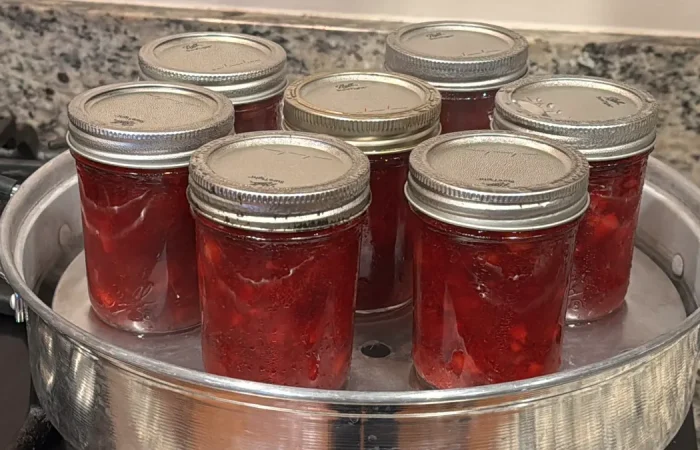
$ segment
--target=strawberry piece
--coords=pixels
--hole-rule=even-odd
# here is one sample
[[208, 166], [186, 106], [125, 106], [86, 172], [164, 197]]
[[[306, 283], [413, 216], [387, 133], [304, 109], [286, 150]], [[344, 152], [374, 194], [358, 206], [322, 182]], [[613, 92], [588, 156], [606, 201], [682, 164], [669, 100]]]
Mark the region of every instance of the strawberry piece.
[[610, 235], [616, 231], [619, 227], [620, 223], [616, 215], [611, 213], [599, 217], [599, 219], [595, 225], [594, 232], [594, 237], [597, 239], [602, 239]]

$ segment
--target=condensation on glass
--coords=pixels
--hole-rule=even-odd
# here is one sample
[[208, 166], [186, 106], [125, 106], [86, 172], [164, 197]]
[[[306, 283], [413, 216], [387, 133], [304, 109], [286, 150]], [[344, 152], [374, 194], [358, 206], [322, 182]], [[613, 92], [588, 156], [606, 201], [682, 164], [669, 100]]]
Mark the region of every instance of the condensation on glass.
[[215, 374], [276, 384], [324, 389], [342, 389], [348, 377], [352, 351], [354, 315], [361, 233], [370, 199], [369, 182], [369, 161], [358, 149], [340, 140], [306, 133], [256, 132], [224, 138], [204, 146], [192, 156], [189, 198], [195, 215], [200, 294], [202, 305], [202, 351], [206, 370]]
[[440, 96], [437, 90], [415, 78], [377, 72], [334, 72], [309, 76], [294, 83], [285, 92], [284, 112], [285, 120], [283, 128], [332, 135], [360, 148], [370, 158], [372, 201], [364, 228], [357, 307], [359, 314], [387, 312], [408, 304], [411, 296], [411, 263], [406, 234], [408, 206], [403, 193], [408, 171], [408, 156], [415, 145], [439, 133]]
[[565, 306], [577, 226], [588, 205], [588, 164], [578, 152], [556, 147], [546, 141], [498, 131], [474, 131], [448, 134], [419, 145], [411, 155], [406, 195], [414, 213], [412, 226], [414, 259], [414, 320], [413, 361], [418, 378], [433, 388], [455, 388], [507, 382], [553, 373], [560, 367]]
[[186, 196], [189, 158], [192, 152], [205, 143], [229, 134], [233, 126], [233, 107], [226, 97], [200, 87], [151, 82], [137, 82], [105, 86], [88, 91], [74, 98], [68, 106], [69, 126], [67, 140], [76, 162], [81, 200], [85, 254], [90, 299], [95, 314], [110, 326], [137, 333], [165, 333], [194, 327], [200, 323], [195, 252], [194, 226]]
[[546, 76], [524, 80], [502, 90], [497, 96], [494, 117], [494, 128], [531, 132], [543, 137], [566, 144], [582, 152], [590, 164], [590, 191], [591, 204], [578, 233], [567, 320], [571, 322], [584, 322], [599, 319], [621, 308], [629, 285], [636, 229], [647, 161], [655, 143], [658, 105], [650, 94], [627, 85], [603, 79], [573, 76]]
[[286, 52], [281, 46], [269, 40], [249, 35], [218, 32], [191, 32], [164, 37], [145, 44], [138, 53], [141, 79], [188, 83], [208, 88], [226, 95], [235, 106], [235, 133], [280, 129], [282, 93], [287, 85], [286, 72]]
[[508, 29], [486, 24], [455, 21], [443, 21], [406, 25], [387, 36], [385, 65], [388, 70], [417, 77], [430, 83], [442, 93], [442, 107], [441, 120], [443, 133], [471, 130], [489, 129], [496, 91], [501, 87], [524, 76], [528, 69], [528, 43], [524, 37]]

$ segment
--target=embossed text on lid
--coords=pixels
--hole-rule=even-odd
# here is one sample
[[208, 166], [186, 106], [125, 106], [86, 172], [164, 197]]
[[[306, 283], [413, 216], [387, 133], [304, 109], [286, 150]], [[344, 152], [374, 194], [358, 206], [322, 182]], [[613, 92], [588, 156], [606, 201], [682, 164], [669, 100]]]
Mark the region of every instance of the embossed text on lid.
[[406, 187], [407, 197], [413, 208], [444, 222], [476, 229], [512, 231], [548, 228], [573, 220], [585, 212], [588, 202], [588, 165], [581, 154], [572, 150], [557, 147], [542, 139], [498, 131], [478, 131], [448, 134], [430, 140], [418, 146], [411, 154], [409, 180]]
[[624, 158], [650, 150], [655, 140], [657, 117], [657, 104], [650, 94], [627, 85], [604, 79], [576, 76], [545, 76], [525, 79], [501, 89], [497, 95], [492, 128], [534, 133], [569, 145], [583, 152], [588, 159], [593, 161]]
[[196, 211], [212, 220], [241, 228], [282, 232], [322, 228], [352, 219], [365, 210], [369, 203], [369, 161], [358, 149], [338, 139], [313, 134], [293, 132], [256, 132], [223, 138], [204, 146], [193, 155], [190, 170], [189, 199]]
[[455, 21], [442, 21], [406, 25], [387, 36], [385, 63], [388, 70], [415, 76], [429, 82], [440, 89], [451, 91], [468, 91], [494, 89], [520, 78], [527, 72], [528, 58], [528, 44], [524, 37], [508, 29], [487, 24]]
[[286, 86], [286, 53], [281, 46], [269, 40], [249, 35], [218, 32], [195, 32], [169, 36], [150, 42], [141, 48], [139, 54], [139, 65], [143, 79], [184, 82], [207, 87], [227, 95], [236, 104], [248, 103], [262, 100], [281, 93]]
[[317, 74], [298, 80], [286, 90], [284, 107], [285, 129], [327, 134], [341, 138], [359, 147], [366, 152], [404, 149], [414, 143], [439, 132], [440, 94], [436, 89], [415, 78], [379, 72], [354, 71]]
[[233, 126], [233, 107], [225, 96], [197, 86], [151, 82], [133, 82], [104, 86], [87, 91], [75, 97], [68, 106], [69, 128], [67, 138], [72, 151], [91, 160], [117, 166], [140, 168], [162, 168], [187, 166], [191, 153], [205, 143], [229, 134]]

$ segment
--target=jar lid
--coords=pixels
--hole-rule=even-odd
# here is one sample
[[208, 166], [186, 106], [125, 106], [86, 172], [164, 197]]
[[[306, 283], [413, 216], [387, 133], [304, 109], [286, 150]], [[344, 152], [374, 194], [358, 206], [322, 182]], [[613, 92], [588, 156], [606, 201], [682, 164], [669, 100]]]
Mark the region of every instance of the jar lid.
[[615, 81], [589, 77], [563, 75], [559, 76], [542, 76], [525, 79], [503, 88], [497, 93], [493, 118], [493, 128], [531, 133], [565, 144], [582, 152], [589, 161], [598, 161], [620, 159], [652, 150], [655, 141], [658, 110], [656, 101], [649, 93]]
[[281, 46], [269, 40], [250, 35], [215, 32], [195, 32], [169, 36], [152, 41], [143, 46], [139, 52], [139, 65], [142, 79], [182, 82], [206, 87], [226, 95], [235, 104], [244, 104], [263, 100], [282, 93], [287, 84], [286, 73], [286, 52]]
[[543, 139], [499, 131], [472, 131], [443, 135], [420, 144], [411, 154], [409, 176], [406, 188], [406, 196], [413, 208], [442, 222], [478, 230], [505, 231], [522, 231], [549, 228], [572, 221], [584, 213], [588, 205], [588, 164], [581, 154], [572, 150], [558, 147]]
[[317, 73], [301, 79], [290, 85], [285, 93], [284, 108], [285, 129], [332, 135], [355, 145], [366, 153], [388, 153], [409, 150], [419, 142], [438, 134], [441, 103], [439, 92], [429, 85], [415, 78], [398, 74], [364, 71]]
[[232, 103], [222, 95], [197, 86], [152, 82], [132, 82], [103, 86], [83, 92], [74, 98], [68, 106], [69, 130], [67, 134], [67, 141], [72, 151], [88, 159], [113, 166], [149, 169], [161, 169], [187, 166], [192, 152], [207, 142], [227, 135], [233, 129], [234, 115]]
[[439, 21], [407, 25], [389, 34], [386, 41], [385, 65], [388, 70], [414, 76], [427, 81], [440, 90], [451, 91], [472, 91], [496, 89], [525, 75], [528, 69], [528, 44], [525, 38], [512, 30], [488, 24], [454, 21]]
[[230, 136], [211, 142], [195, 152], [191, 159], [188, 197], [193, 208], [198, 214], [225, 225], [247, 229], [280, 232], [294, 232], [325, 228], [351, 220], [366, 210], [370, 202], [369, 179], [369, 161], [358, 149], [338, 139], [314, 134], [278, 131], [266, 131]]

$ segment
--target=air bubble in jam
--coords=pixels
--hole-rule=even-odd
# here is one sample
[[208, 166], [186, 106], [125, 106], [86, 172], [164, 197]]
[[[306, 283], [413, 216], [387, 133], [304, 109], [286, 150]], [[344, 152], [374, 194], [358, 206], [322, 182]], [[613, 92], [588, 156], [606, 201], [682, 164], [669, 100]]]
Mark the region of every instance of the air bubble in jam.
[[416, 372], [428, 385], [437, 388], [465, 387], [506, 382], [539, 376], [557, 371], [560, 365], [561, 349], [561, 330], [563, 325], [567, 284], [571, 265], [578, 221], [539, 231], [513, 232], [497, 232], [477, 231], [446, 224], [416, 212], [411, 214], [414, 251], [414, 332], [413, 355]]
[[88, 284], [92, 306], [97, 316], [110, 325], [125, 330], [140, 333], [161, 333], [182, 330], [198, 325], [200, 320], [195, 259], [194, 224], [186, 196], [188, 168], [157, 170], [126, 169], [108, 166], [74, 155], [79, 180]]
[[329, 389], [339, 389], [344, 385], [349, 371], [352, 348], [354, 310], [362, 217], [341, 225], [319, 231], [292, 233], [255, 232], [220, 225], [195, 214], [198, 252], [199, 284], [203, 311], [202, 348], [205, 368], [210, 373], [243, 379], [283, 385]]
[[570, 305], [566, 317], [568, 322], [584, 322], [599, 319], [619, 309], [623, 304], [629, 283], [634, 247], [634, 241], [648, 156], [649, 152], [620, 160], [605, 162], [591, 162], [589, 190], [591, 203], [578, 231], [569, 298]]
[[492, 90], [481, 92], [459, 92], [441, 91], [442, 101], [441, 118], [442, 134], [470, 130], [486, 130], [490, 128], [490, 122], [495, 102], [495, 95], [498, 90]]

